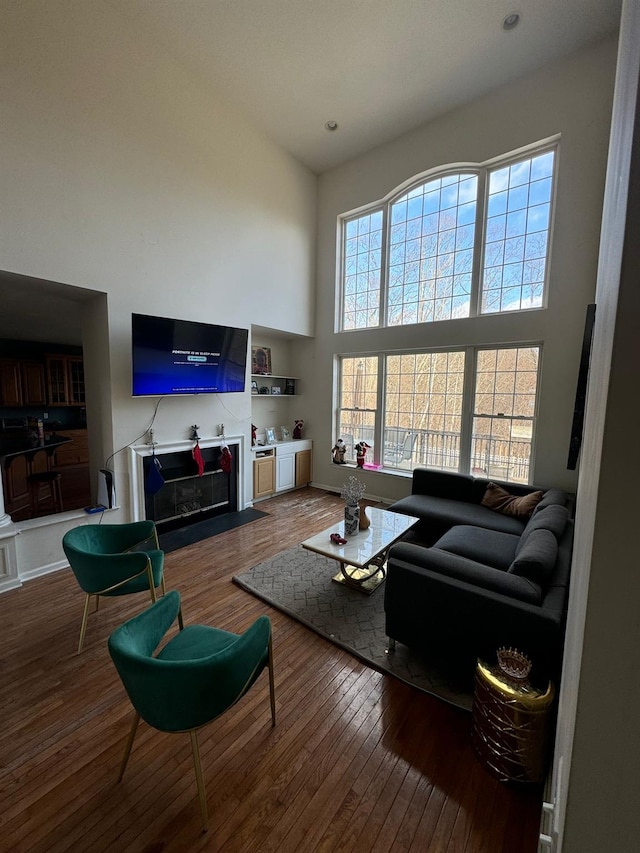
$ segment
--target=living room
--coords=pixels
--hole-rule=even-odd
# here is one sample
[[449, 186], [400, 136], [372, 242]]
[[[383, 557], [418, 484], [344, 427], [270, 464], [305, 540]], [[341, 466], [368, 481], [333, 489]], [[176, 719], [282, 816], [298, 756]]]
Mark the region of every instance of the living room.
[[[418, 326], [343, 334], [335, 333], [336, 219], [382, 198], [415, 176], [447, 164], [484, 162], [560, 135], [560, 161], [547, 310], [432, 324], [428, 346], [544, 341], [534, 472], [530, 481], [577, 491], [578, 477], [565, 467], [586, 304], [594, 301], [617, 49], [615, 35], [505, 86], [318, 176], [273, 142], [220, 93], [213, 91], [105, 4], [72, 4], [63, 15], [53, 5], [27, 4], [3, 26], [10, 92], [5, 189], [7, 210], [2, 267], [12, 274], [82, 290], [83, 338], [92, 465], [96, 472], [110, 455], [142, 435], [154, 417], [155, 400], [131, 400], [129, 347], [131, 312], [217, 321], [286, 334], [287, 357], [301, 378], [300, 411], [314, 443], [314, 483], [339, 492], [345, 473], [331, 464], [330, 449], [335, 438], [333, 374], [335, 354], [425, 347], [424, 329]], [[162, 401], [153, 427], [158, 442], [189, 438], [189, 425], [198, 423], [209, 436], [224, 422], [227, 433], [249, 435], [252, 414], [249, 390], [231, 403], [202, 398]], [[25, 528], [14, 543], [20, 573], [28, 577], [64, 564], [59, 542], [74, 519]], [[364, 471], [368, 495], [391, 501], [408, 494], [408, 477]], [[112, 520], [127, 519], [129, 511], [126, 453], [116, 453], [113, 462], [122, 507]], [[609, 606], [594, 615], [597, 635], [611, 631]], [[584, 763], [591, 761], [584, 734], [579, 740]], [[248, 465], [244, 493], [251, 494]]]

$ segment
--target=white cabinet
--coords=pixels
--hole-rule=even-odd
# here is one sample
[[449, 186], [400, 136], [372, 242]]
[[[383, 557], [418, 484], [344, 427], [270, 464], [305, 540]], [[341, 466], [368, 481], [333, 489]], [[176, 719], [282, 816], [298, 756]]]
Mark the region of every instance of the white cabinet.
[[278, 446], [276, 452], [276, 492], [287, 490], [295, 487], [295, 449], [290, 441], [289, 443]]

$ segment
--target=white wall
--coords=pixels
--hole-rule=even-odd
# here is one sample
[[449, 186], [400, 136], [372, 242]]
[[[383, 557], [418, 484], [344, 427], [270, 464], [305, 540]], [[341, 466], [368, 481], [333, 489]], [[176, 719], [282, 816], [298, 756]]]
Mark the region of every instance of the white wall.
[[[103, 457], [133, 441], [148, 427], [157, 400], [130, 398], [130, 314], [140, 312], [249, 327], [255, 322], [302, 335], [313, 333], [316, 177], [269, 140], [219, 95], [204, 86], [104, 3], [61, 0], [55, 3], [30, 2], [3, 4], [0, 25], [4, 101], [2, 123], [0, 269], [106, 293], [106, 311], [89, 310], [84, 331], [88, 376], [92, 384], [88, 414], [89, 429], [100, 433]], [[164, 399], [155, 423], [157, 441], [189, 438], [189, 424], [199, 423], [202, 435], [210, 435], [224, 422], [227, 434], [245, 434], [248, 447], [252, 399], [246, 394]], [[30, 551], [27, 534], [17, 538], [23, 571], [43, 560], [43, 547]], [[129, 504], [124, 453], [115, 456], [119, 501]], [[96, 314], [102, 314], [101, 331], [96, 330]], [[55, 526], [48, 535], [60, 543]]]
[[[340, 486], [345, 474], [331, 465], [329, 448], [334, 410], [331, 385], [331, 362], [335, 353], [367, 350], [543, 340], [543, 362], [540, 389], [534, 483], [576, 489], [575, 473], [565, 470], [586, 307], [594, 299], [599, 232], [616, 54], [616, 40], [608, 40], [531, 76], [514, 82], [475, 102], [321, 176], [319, 183], [317, 323], [315, 340], [304, 347], [314, 357], [308, 382], [316, 391], [308, 411], [315, 435], [325, 435], [326, 449], [315, 446], [314, 481]], [[337, 216], [382, 198], [414, 175], [445, 164], [480, 162], [512, 151], [560, 133], [556, 216], [551, 259], [548, 309], [539, 311], [386, 329], [373, 333], [353, 332], [334, 334]], [[410, 490], [410, 480], [364, 472], [370, 494], [398, 497]]]

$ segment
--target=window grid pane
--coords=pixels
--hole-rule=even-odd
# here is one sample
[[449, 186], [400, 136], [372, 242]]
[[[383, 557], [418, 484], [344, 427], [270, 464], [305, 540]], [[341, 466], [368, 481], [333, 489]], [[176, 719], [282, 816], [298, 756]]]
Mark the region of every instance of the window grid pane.
[[343, 231], [344, 284], [343, 295], [343, 326], [344, 330], [375, 327], [380, 323], [379, 311], [382, 249], [382, 211], [375, 212], [346, 222]]
[[528, 483], [529, 479], [540, 351], [539, 347], [519, 347], [481, 350], [477, 353], [471, 463], [473, 474], [514, 482]]
[[554, 151], [548, 151], [531, 158], [491, 171], [489, 177], [481, 304], [481, 313], [491, 313], [542, 307], [548, 248], [554, 162]]
[[434, 321], [469, 316], [478, 180], [476, 175], [457, 174], [430, 181], [413, 189], [393, 203], [390, 208], [390, 220], [387, 310], [387, 324], [391, 326]]
[[459, 470], [461, 422], [465, 358], [465, 351], [450, 351], [441, 353], [417, 353], [387, 356], [386, 363], [383, 464], [387, 467], [411, 470], [418, 465], [445, 470]]
[[346, 460], [355, 461], [354, 445], [363, 440], [372, 448], [368, 456], [370, 461], [373, 457], [375, 420], [377, 405], [378, 357], [343, 358], [341, 362], [341, 375], [340, 406], [338, 422], [338, 437], [344, 441], [347, 449]]

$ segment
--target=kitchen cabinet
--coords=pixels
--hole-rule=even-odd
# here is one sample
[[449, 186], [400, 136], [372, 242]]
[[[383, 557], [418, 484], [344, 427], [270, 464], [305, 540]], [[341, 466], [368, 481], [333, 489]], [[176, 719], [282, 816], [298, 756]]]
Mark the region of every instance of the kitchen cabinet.
[[16, 359], [0, 359], [0, 403], [4, 406], [46, 406], [45, 380], [44, 364], [33, 361], [20, 361]]
[[57, 430], [56, 434], [62, 437], [70, 438], [71, 442], [62, 446], [56, 450], [55, 459], [55, 465], [59, 468], [72, 465], [88, 465], [89, 461], [88, 436], [86, 429], [73, 429], [69, 430]]
[[0, 360], [0, 402], [5, 406], [17, 406], [22, 405], [22, 397], [20, 371], [19, 361], [6, 359]]
[[52, 406], [58, 405], [81, 406], [85, 405], [85, 388], [83, 362], [82, 356], [62, 354], [46, 355], [47, 388], [48, 404]]

